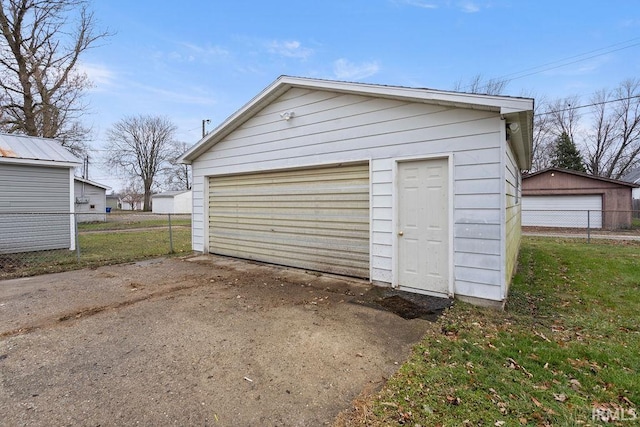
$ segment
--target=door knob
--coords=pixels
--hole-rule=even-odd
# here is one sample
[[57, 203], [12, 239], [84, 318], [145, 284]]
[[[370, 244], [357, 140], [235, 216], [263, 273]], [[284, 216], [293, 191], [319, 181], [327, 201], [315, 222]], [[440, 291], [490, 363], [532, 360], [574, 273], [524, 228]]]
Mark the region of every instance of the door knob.
[[404, 232], [403, 234], [403, 231], [399, 231], [398, 234], [399, 236], [403, 236]]

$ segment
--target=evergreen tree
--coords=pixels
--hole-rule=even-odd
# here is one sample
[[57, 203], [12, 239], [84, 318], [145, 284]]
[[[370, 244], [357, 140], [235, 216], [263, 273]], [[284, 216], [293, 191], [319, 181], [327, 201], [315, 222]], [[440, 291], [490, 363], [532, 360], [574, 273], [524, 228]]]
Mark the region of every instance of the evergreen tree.
[[580, 153], [575, 144], [566, 132], [563, 132], [556, 141], [556, 147], [553, 155], [552, 166], [582, 172], [586, 172], [581, 154]]

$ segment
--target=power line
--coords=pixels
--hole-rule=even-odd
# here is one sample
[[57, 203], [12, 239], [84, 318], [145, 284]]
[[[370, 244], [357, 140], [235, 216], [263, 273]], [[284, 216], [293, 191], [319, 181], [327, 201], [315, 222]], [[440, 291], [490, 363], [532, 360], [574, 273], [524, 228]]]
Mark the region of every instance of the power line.
[[632, 45], [612, 50], [600, 54], [594, 55], [566, 63], [552, 67], [546, 68], [539, 71], [532, 72], [508, 79], [505, 81], [511, 81], [522, 78], [548, 71], [560, 68], [577, 63], [590, 59], [594, 58], [610, 53], [615, 52], [640, 45], [640, 42]]
[[[564, 67], [611, 53], [635, 47], [640, 45], [640, 37], [636, 37], [628, 40], [616, 43], [600, 48], [588, 51], [582, 53], [557, 60], [511, 73], [495, 78], [488, 79], [486, 84], [480, 87], [486, 88], [493, 82], [498, 82], [502, 81], [507, 82], [552, 70]], [[470, 88], [474, 84], [470, 84], [463, 87], [463, 89]], [[627, 45], [615, 49], [611, 49], [620, 45]], [[594, 55], [590, 55], [597, 52], [603, 52]], [[629, 45], [627, 44], [633, 42], [637, 42]], [[579, 58], [572, 61], [569, 61], [575, 58]], [[555, 65], [552, 67], [548, 66]]]
[[576, 106], [570, 106], [564, 109], [554, 110], [536, 114], [538, 116], [547, 115], [567, 111], [591, 107], [599, 105], [603, 105], [615, 102], [623, 101], [628, 100], [640, 98], [640, 95], [636, 95], [632, 96], [615, 99], [609, 100]]
[[[635, 41], [640, 39], [640, 37], [636, 37], [625, 41], [616, 43], [605, 47], [592, 50], [540, 65], [504, 75], [495, 79], [498, 80], [507, 79], [508, 77], [535, 70], [552, 65], [560, 63], [587, 55], [605, 50], [608, 51], [597, 55], [594, 55], [554, 67], [547, 69], [541, 70], [538, 72], [548, 71], [548, 70], [557, 68], [599, 56], [640, 45], [640, 42], [609, 51], [608, 49]], [[521, 77], [515, 77], [512, 79], [508, 79], [508, 81], [519, 78]], [[526, 76], [533, 74], [531, 73]]]

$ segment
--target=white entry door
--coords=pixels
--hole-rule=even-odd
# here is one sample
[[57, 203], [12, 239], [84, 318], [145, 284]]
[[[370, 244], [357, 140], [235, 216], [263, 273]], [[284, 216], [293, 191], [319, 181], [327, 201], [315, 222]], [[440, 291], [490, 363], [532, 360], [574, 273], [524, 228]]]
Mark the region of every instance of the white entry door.
[[429, 160], [398, 163], [398, 283], [400, 288], [421, 292], [448, 295], [449, 289], [449, 216], [448, 159], [443, 159]]

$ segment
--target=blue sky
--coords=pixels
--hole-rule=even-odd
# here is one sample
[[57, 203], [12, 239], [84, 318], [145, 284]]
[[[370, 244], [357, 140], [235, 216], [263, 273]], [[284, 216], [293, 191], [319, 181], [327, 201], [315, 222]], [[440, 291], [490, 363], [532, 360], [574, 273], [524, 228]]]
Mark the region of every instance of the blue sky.
[[[138, 0], [93, 0], [92, 7], [102, 27], [106, 27], [115, 34], [85, 55], [81, 66], [95, 83], [87, 98], [91, 110], [85, 121], [94, 128], [92, 146], [99, 151], [103, 147], [105, 131], [122, 116], [144, 114], [168, 116], [178, 127], [177, 138], [192, 145], [201, 137], [202, 119], [210, 119], [209, 131], [281, 75], [287, 75], [449, 90], [479, 74], [487, 78], [511, 78], [505, 93], [517, 96], [524, 94], [554, 98], [582, 94], [585, 102], [595, 90], [614, 87], [624, 79], [640, 76], [640, 2], [633, 0], [552, 0], [334, 0], [312, 1], [184, 0], [177, 2]], [[95, 165], [89, 177], [118, 189], [122, 183]]]

